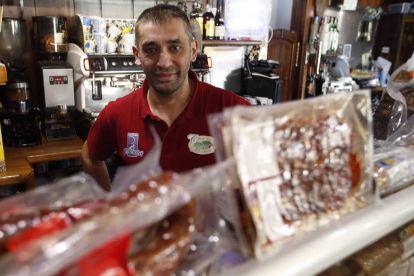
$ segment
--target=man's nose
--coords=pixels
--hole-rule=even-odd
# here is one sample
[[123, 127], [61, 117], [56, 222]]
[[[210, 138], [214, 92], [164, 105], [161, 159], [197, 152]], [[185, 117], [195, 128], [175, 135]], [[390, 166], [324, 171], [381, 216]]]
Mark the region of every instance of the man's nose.
[[168, 68], [171, 64], [171, 57], [170, 53], [166, 50], [162, 50], [159, 55], [157, 66], [161, 68]]

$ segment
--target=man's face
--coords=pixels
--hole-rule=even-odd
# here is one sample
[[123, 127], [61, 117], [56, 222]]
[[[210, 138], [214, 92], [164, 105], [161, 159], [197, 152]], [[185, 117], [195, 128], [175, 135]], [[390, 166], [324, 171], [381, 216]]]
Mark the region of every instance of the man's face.
[[139, 26], [139, 40], [138, 51], [134, 46], [134, 53], [143, 68], [150, 86], [157, 92], [161, 94], [168, 95], [173, 93], [179, 89], [185, 80], [187, 76], [191, 61], [195, 61], [197, 54], [197, 45], [195, 41], [190, 42], [183, 23], [181, 19], [173, 18], [161, 25], [157, 25], [150, 22], [144, 23]]

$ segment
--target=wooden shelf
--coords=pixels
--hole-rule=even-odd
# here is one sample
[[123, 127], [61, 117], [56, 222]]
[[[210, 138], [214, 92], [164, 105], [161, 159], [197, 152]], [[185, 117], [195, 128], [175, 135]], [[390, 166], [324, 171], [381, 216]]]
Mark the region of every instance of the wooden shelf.
[[202, 42], [203, 46], [250, 46], [261, 45], [262, 41], [258, 40], [203, 40]]
[[42, 144], [37, 146], [29, 147], [19, 147], [13, 148], [4, 146], [6, 166], [6, 171], [1, 173], [0, 174], [0, 186], [14, 184], [32, 180], [32, 184], [34, 184], [34, 171], [31, 165], [33, 163], [66, 159], [76, 158], [81, 156], [81, 152], [84, 141], [78, 138], [72, 140], [56, 141], [47, 141], [42, 134]]

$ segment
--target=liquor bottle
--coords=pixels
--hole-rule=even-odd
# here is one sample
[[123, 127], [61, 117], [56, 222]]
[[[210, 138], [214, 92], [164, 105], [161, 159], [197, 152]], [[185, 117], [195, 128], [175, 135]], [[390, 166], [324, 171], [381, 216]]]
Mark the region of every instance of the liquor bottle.
[[306, 85], [305, 98], [314, 97], [314, 82], [312, 70], [312, 66], [309, 66], [309, 68], [306, 81]]
[[201, 4], [197, 1], [195, 1], [193, 5], [193, 9], [190, 15], [191, 20], [192, 19], [196, 19], [196, 20], [199, 24], [201, 32], [202, 37], [203, 35], [203, 11], [201, 8]]
[[206, 7], [206, 11], [203, 16], [203, 39], [212, 40], [214, 39], [215, 19], [214, 15], [212, 11], [212, 5], [211, 0], [207, 0]]
[[335, 18], [331, 28], [331, 37], [330, 35], [331, 40], [330, 45], [330, 49], [331, 53], [336, 53], [338, 49], [339, 41], [339, 31], [337, 27], [338, 21], [338, 20], [339, 19]]
[[320, 42], [322, 42], [322, 48], [321, 52], [322, 54], [326, 54], [329, 48], [329, 30], [331, 23], [331, 18], [328, 16], [327, 15], [324, 19], [324, 21], [321, 27], [320, 34]]
[[[322, 69], [324, 65], [321, 65], [319, 69], [319, 72], [316, 72], [316, 74], [314, 78], [314, 95], [316, 96], [323, 95], [323, 90], [322, 90], [324, 82], [325, 84], [325, 79], [322, 73]], [[316, 69], [315, 71], [317, 71]]]
[[225, 29], [224, 20], [222, 16], [222, 6], [223, 1], [221, 0], [217, 0], [217, 8], [215, 20], [215, 39], [218, 40], [224, 40], [225, 38]]

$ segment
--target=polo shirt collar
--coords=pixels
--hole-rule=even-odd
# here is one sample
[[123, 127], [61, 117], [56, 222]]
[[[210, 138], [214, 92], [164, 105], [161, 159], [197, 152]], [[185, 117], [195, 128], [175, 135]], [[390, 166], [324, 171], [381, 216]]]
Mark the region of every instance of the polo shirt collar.
[[[204, 93], [202, 89], [199, 81], [196, 74], [190, 69], [187, 76], [195, 81], [195, 90], [192, 99], [183, 112], [180, 116], [184, 115], [186, 119], [187, 118], [193, 118], [204, 115]], [[147, 98], [148, 88], [148, 82], [146, 77], [142, 85], [142, 93], [139, 94], [141, 98], [139, 107], [140, 111], [140, 115], [143, 119], [148, 116], [154, 116], [150, 110]]]

